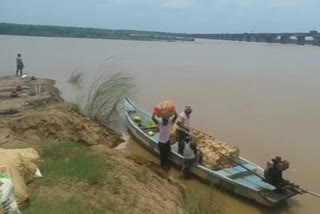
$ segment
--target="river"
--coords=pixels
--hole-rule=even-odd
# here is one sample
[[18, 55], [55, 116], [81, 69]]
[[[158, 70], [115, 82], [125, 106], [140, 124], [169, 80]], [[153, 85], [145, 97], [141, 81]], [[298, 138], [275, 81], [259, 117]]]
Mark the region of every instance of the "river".
[[[319, 97], [320, 85], [320, 48], [315, 46], [306, 46], [237, 42], [226, 41], [200, 40], [193, 42], [150, 42], [92, 39], [54, 38], [11, 36], [0, 36], [0, 75], [10, 75], [15, 73], [15, 58], [17, 53], [21, 51], [27, 73], [35, 76], [55, 79], [65, 99], [72, 102], [81, 102], [88, 89], [89, 81], [97, 73], [121, 72], [133, 74], [137, 86], [134, 95], [136, 103], [150, 112], [153, 106], [163, 100], [172, 100], [181, 111], [185, 105], [191, 105], [194, 109], [191, 125], [210, 134], [223, 141], [232, 143], [240, 148], [242, 156], [264, 167], [266, 161], [279, 154], [291, 162], [291, 168], [285, 172], [285, 177], [316, 192], [320, 192], [320, 168], [319, 164], [320, 138], [320, 101]], [[223, 192], [218, 192], [226, 205], [226, 212], [234, 214], [244, 213], [261, 214], [273, 213], [290, 214], [304, 213], [309, 214], [318, 213], [318, 199], [308, 195], [298, 196], [279, 207], [272, 209], [261, 207]], [[81, 87], [71, 86], [67, 81], [74, 68], [86, 74]], [[187, 187], [205, 187], [205, 185], [197, 181], [187, 181]], [[138, 153], [148, 154], [136, 145], [134, 150]]]

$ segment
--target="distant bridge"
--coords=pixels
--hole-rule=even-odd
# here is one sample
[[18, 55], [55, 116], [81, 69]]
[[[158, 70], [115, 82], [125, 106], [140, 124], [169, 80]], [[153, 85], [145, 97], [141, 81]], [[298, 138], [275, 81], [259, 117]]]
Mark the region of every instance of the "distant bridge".
[[294, 44], [301, 45], [310, 44], [320, 46], [320, 34], [316, 31], [311, 31], [308, 33], [254, 33], [232, 34], [191, 34], [190, 36], [197, 38], [211, 39], [222, 40], [239, 41], [256, 42], [273, 43], [290, 44]]

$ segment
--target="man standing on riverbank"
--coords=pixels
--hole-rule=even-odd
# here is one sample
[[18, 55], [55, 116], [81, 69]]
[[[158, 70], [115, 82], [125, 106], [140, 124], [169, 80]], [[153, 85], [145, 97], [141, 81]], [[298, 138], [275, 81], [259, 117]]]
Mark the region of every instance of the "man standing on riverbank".
[[171, 129], [172, 125], [176, 122], [177, 116], [178, 118], [177, 112], [174, 112], [174, 116], [170, 118], [162, 118], [162, 120], [160, 121], [156, 119], [155, 114], [154, 112], [151, 119], [158, 125], [159, 131], [159, 137], [158, 144], [160, 153], [161, 167], [164, 168], [167, 164], [169, 155], [171, 151], [170, 138]]
[[23, 63], [20, 52], [17, 56], [16, 61], [17, 68], [16, 71], [16, 76], [22, 76], [23, 74], [24, 63]]
[[192, 113], [192, 109], [190, 106], [186, 106], [184, 112], [180, 113], [178, 119], [177, 123], [178, 129], [177, 127], [178, 145], [178, 153], [182, 155], [183, 154], [184, 142], [183, 142], [186, 136], [190, 134], [190, 114]]

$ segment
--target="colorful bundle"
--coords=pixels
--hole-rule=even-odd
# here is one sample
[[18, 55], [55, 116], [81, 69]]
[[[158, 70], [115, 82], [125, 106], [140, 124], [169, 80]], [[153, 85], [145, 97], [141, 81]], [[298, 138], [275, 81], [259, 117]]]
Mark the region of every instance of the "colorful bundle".
[[164, 101], [158, 104], [158, 105], [154, 107], [154, 112], [157, 117], [164, 118], [169, 118], [174, 115], [175, 109], [175, 107], [173, 103], [169, 101]]

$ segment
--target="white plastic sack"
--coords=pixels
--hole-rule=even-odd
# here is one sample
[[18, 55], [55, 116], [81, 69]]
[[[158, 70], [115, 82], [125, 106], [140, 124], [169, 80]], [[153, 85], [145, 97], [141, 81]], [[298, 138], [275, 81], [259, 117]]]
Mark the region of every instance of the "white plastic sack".
[[18, 208], [18, 206], [15, 200], [14, 192], [14, 188], [12, 180], [10, 178], [3, 174], [0, 174], [0, 214], [21, 214], [21, 213]]

